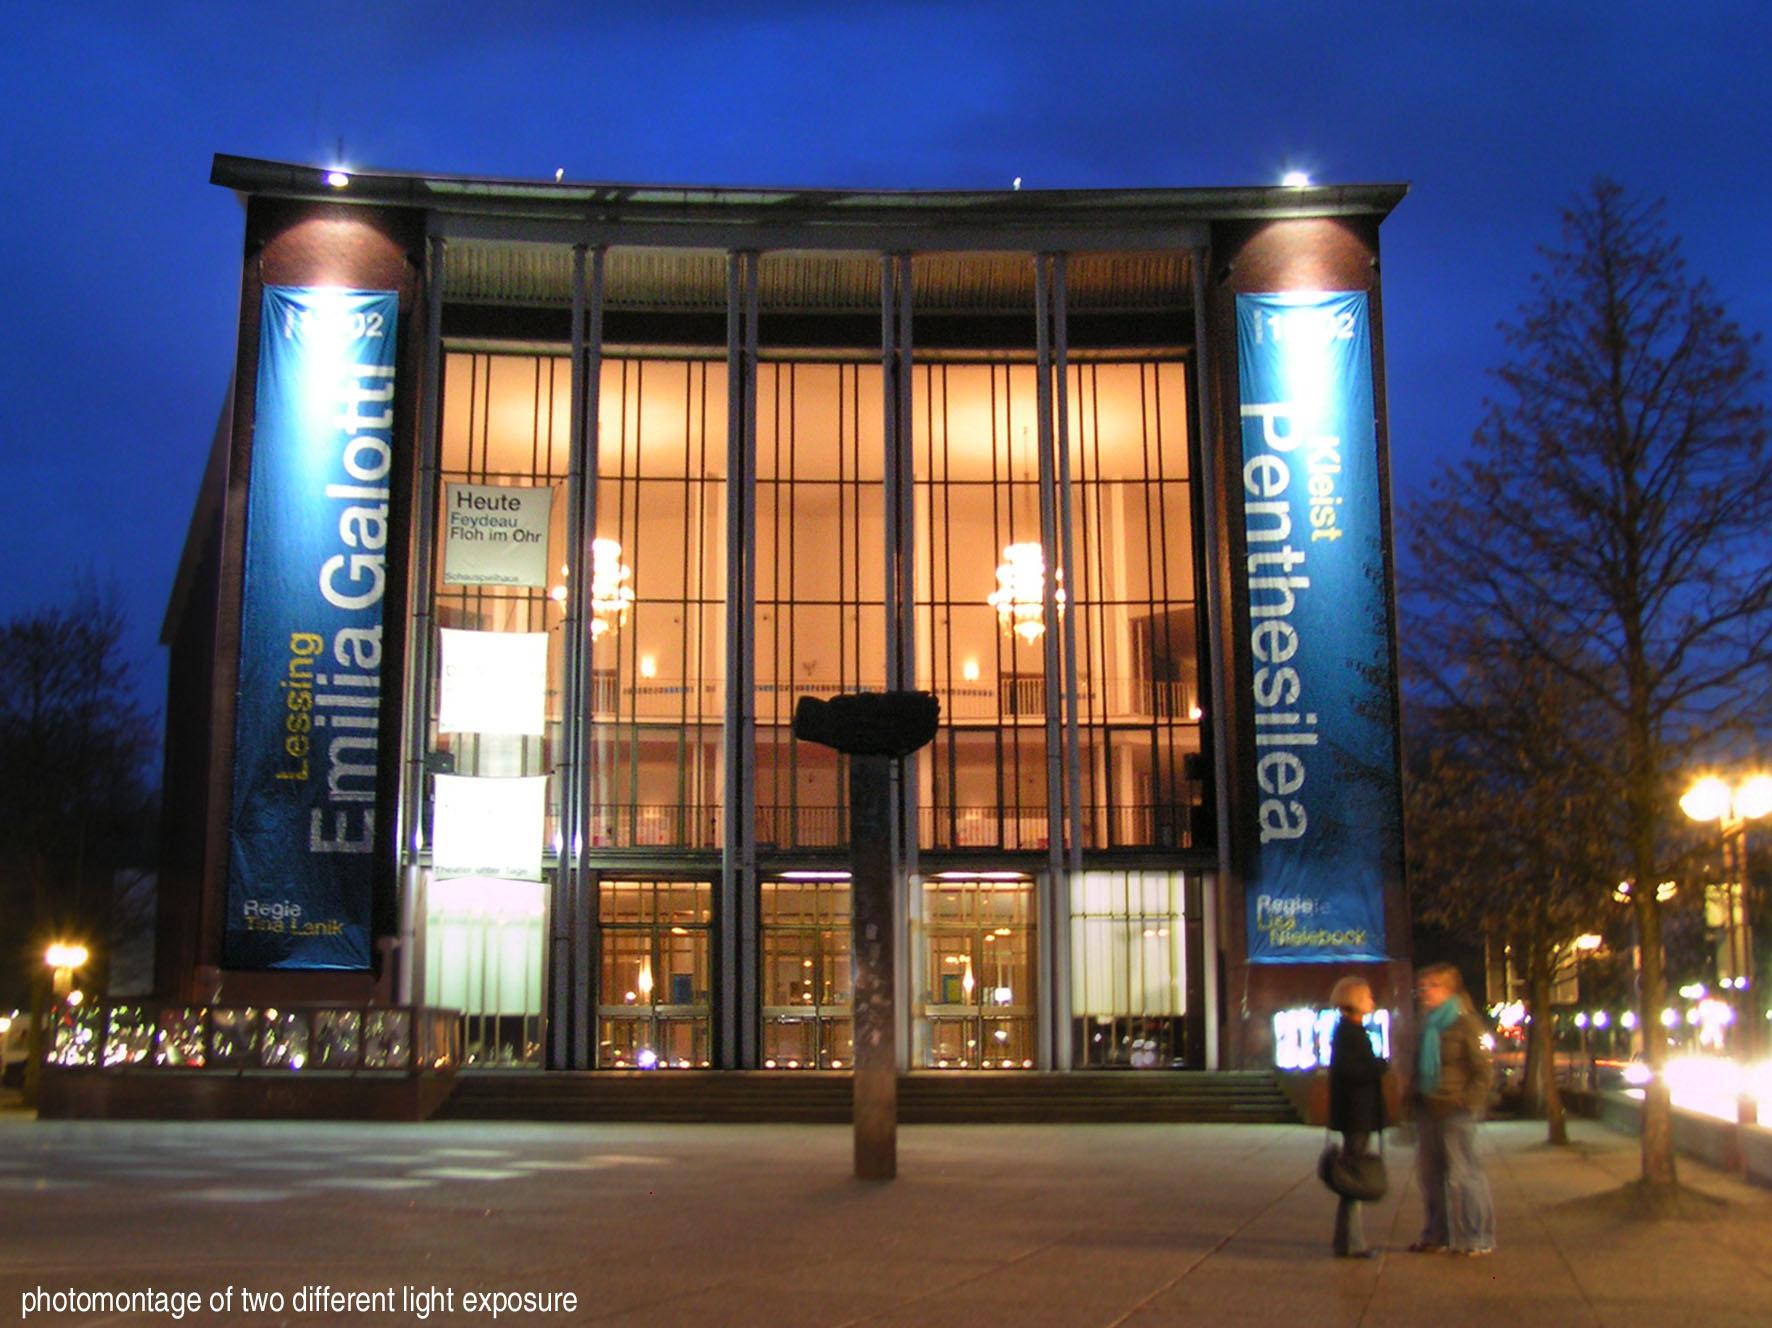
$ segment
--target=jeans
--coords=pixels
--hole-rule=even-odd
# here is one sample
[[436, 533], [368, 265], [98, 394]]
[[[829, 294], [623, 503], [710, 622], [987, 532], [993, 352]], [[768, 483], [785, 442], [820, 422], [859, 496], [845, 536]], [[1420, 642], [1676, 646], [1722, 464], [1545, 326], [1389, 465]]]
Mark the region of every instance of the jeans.
[[1460, 1112], [1438, 1119], [1425, 1109], [1417, 1115], [1417, 1167], [1426, 1215], [1420, 1241], [1459, 1250], [1488, 1250], [1494, 1247], [1494, 1218], [1490, 1185], [1476, 1153], [1478, 1120], [1469, 1112]]
[[[1353, 1255], [1362, 1253], [1367, 1248], [1363, 1230], [1361, 1201], [1340, 1196], [1336, 1213], [1332, 1249], [1336, 1255]], [[1370, 1134], [1364, 1131], [1343, 1131], [1343, 1153], [1351, 1157], [1366, 1153]]]

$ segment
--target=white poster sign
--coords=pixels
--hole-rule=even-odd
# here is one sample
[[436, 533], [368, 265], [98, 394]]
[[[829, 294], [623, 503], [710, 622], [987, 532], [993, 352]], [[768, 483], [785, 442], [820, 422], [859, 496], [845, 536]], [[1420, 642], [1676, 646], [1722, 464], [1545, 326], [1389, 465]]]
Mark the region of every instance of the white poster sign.
[[479, 876], [533, 880], [541, 878], [545, 804], [547, 777], [487, 778], [436, 775], [433, 814], [432, 851], [434, 873], [439, 877]]
[[519, 587], [546, 587], [549, 573], [548, 546], [553, 490], [549, 487], [493, 486], [449, 483], [445, 485], [445, 516], [444, 583], [450, 585], [503, 585]]
[[495, 734], [540, 735], [544, 733], [548, 633], [509, 633], [440, 629], [439, 731]]

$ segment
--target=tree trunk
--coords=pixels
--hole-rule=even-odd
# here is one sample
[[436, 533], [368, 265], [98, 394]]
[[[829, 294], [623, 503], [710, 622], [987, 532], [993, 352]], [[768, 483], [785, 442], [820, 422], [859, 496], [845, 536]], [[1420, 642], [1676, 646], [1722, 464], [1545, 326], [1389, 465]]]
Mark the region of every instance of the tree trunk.
[[[1633, 889], [1634, 907], [1638, 930], [1640, 964], [1639, 1025], [1643, 1039], [1645, 1061], [1651, 1076], [1645, 1088], [1641, 1138], [1643, 1184], [1652, 1187], [1671, 1187], [1677, 1183], [1671, 1102], [1665, 1077], [1666, 1033], [1660, 1018], [1666, 999], [1659, 912], [1650, 856], [1647, 864], [1651, 871], [1639, 875]], [[1639, 871], [1644, 864], [1639, 856]]]
[[1529, 1082], [1535, 1107], [1534, 1116], [1541, 1112], [1547, 1123], [1547, 1143], [1565, 1146], [1568, 1142], [1565, 1112], [1556, 1078], [1555, 1047], [1552, 1034], [1551, 995], [1551, 963], [1549, 946], [1543, 938], [1535, 935], [1531, 942], [1529, 962], [1530, 1011], [1528, 1063]]

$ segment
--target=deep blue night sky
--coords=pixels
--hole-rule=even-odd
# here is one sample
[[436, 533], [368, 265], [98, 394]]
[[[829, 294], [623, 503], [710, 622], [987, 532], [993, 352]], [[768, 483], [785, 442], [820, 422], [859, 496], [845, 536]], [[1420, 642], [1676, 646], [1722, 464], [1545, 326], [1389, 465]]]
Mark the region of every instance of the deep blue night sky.
[[350, 166], [603, 181], [874, 187], [1101, 187], [1272, 184], [1288, 166], [1309, 169], [1319, 182], [1410, 181], [1413, 190], [1384, 229], [1385, 314], [1396, 493], [1403, 510], [1441, 460], [1466, 446], [1502, 344], [1495, 328], [1525, 297], [1536, 245], [1556, 239], [1558, 209], [1599, 173], [1665, 199], [1690, 261], [1749, 330], [1772, 329], [1772, 80], [1772, 7], [1749, 3], [1446, 6], [1416, 3], [921, 4], [659, 4], [480, 4], [96, 5], [14, 8], [0, 55], [0, 136], [10, 180], [0, 221], [6, 491], [0, 501], [0, 615], [64, 597], [83, 573], [119, 588], [150, 705], [161, 705], [165, 663], [153, 645], [233, 354], [242, 219], [234, 198], [206, 183], [213, 152], [322, 163], [342, 144]]

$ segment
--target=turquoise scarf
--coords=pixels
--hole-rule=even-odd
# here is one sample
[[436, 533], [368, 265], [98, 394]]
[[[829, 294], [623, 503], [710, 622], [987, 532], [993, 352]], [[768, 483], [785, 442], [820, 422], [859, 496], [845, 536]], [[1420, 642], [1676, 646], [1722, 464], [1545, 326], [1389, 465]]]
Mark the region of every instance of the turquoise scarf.
[[1456, 996], [1451, 996], [1425, 1015], [1422, 1021], [1418, 1060], [1417, 1090], [1423, 1094], [1431, 1094], [1439, 1089], [1442, 1071], [1441, 1034], [1456, 1022], [1461, 1013], [1460, 1003]]

